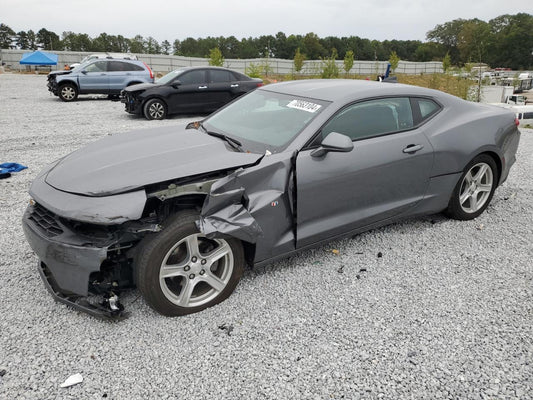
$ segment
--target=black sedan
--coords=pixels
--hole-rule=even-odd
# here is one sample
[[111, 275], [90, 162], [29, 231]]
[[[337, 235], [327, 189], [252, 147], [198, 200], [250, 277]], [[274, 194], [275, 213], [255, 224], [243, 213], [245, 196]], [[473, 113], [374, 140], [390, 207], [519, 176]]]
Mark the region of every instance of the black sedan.
[[129, 86], [122, 91], [121, 98], [127, 112], [133, 114], [143, 115], [148, 119], [162, 119], [171, 114], [210, 113], [218, 109], [232, 100], [254, 89], [263, 85], [263, 80], [256, 78], [251, 78], [238, 72], [219, 67], [184, 67], [173, 71], [159, 79], [153, 84], [141, 84]]

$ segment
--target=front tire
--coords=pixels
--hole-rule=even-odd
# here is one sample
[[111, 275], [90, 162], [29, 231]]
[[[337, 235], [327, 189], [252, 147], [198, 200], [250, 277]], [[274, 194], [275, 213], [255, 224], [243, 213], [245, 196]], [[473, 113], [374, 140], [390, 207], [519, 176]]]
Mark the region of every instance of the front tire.
[[450, 218], [461, 220], [470, 220], [479, 216], [488, 206], [493, 196], [499, 177], [497, 166], [493, 158], [485, 154], [483, 154], [474, 158], [466, 167], [452, 194], [446, 213]]
[[199, 215], [192, 211], [183, 211], [169, 218], [163, 223], [164, 229], [158, 233], [145, 238], [140, 244], [135, 263], [135, 270], [137, 286], [148, 304], [159, 313], [166, 316], [176, 316], [194, 313], [219, 303], [231, 295], [243, 274], [244, 256], [241, 242], [231, 237], [209, 239], [199, 231], [195, 223]]
[[149, 120], [161, 120], [165, 118], [167, 114], [167, 106], [162, 100], [158, 99], [152, 99], [147, 101], [143, 108], [144, 116]]
[[59, 87], [58, 95], [61, 100], [67, 102], [75, 101], [77, 99], [78, 95], [78, 90], [76, 86], [74, 84], [68, 83], [69, 84], [64, 84]]

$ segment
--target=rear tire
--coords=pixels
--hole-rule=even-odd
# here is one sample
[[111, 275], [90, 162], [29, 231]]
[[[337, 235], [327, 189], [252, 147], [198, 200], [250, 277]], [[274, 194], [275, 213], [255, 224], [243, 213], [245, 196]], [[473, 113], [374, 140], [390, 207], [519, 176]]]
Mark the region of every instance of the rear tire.
[[499, 178], [498, 168], [493, 158], [486, 154], [482, 154], [474, 158], [466, 167], [454, 190], [450, 199], [448, 207], [445, 212], [450, 218], [461, 220], [470, 220], [479, 216], [489, 205], [497, 185]]
[[78, 95], [78, 91], [77, 87], [73, 84], [69, 83], [65, 84], [64, 84], [59, 87], [58, 95], [61, 100], [67, 102], [75, 101], [77, 99]]
[[167, 112], [167, 106], [162, 100], [158, 99], [152, 99], [147, 101], [143, 109], [144, 116], [149, 120], [161, 120], [166, 118]]
[[199, 216], [195, 211], [182, 211], [168, 218], [163, 224], [163, 230], [159, 233], [148, 236], [140, 243], [134, 265], [137, 286], [148, 304], [159, 313], [166, 316], [176, 316], [194, 313], [219, 303], [231, 295], [242, 276], [244, 264], [244, 255], [241, 242], [231, 237], [208, 239], [198, 229], [195, 223]]

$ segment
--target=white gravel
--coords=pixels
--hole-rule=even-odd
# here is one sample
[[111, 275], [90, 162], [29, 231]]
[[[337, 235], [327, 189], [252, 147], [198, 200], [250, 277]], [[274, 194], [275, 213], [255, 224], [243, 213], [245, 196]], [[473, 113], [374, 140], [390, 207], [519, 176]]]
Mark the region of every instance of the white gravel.
[[[0, 74], [0, 162], [19, 162], [29, 168], [0, 182], [0, 293], [2, 297], [0, 322], [0, 399], [225, 399], [532, 399], [533, 391], [533, 130], [523, 130], [518, 159], [506, 183], [498, 189], [488, 211], [472, 222], [451, 221], [439, 215], [400, 223], [362, 234], [247, 273], [232, 296], [224, 303], [195, 315], [170, 319], [152, 312], [135, 290], [122, 299], [132, 316], [119, 324], [101, 321], [55, 302], [45, 289], [36, 270], [36, 259], [24, 238], [20, 221], [28, 199], [27, 188], [40, 169], [47, 163], [106, 135], [135, 128], [177, 124], [192, 118], [150, 122], [124, 113], [122, 103], [87, 98], [65, 104], [47, 93], [45, 76]], [[83, 383], [62, 389], [59, 385], [75, 372], [83, 375]], [[232, 333], [218, 327], [224, 324], [233, 328]]]

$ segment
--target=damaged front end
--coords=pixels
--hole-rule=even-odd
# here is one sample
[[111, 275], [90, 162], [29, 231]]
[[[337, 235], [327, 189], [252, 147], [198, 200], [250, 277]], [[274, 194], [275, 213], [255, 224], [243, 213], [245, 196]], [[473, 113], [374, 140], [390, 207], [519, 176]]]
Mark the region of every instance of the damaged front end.
[[[134, 286], [132, 267], [134, 245], [149, 232], [156, 232], [161, 229], [154, 218], [146, 218], [136, 221], [131, 221], [118, 225], [100, 225], [76, 221], [61, 217], [38, 203], [32, 202], [28, 207], [23, 218], [23, 227], [28, 242], [39, 258], [38, 270], [47, 288], [56, 300], [97, 317], [109, 319], [124, 319], [127, 315], [119, 301], [120, 290]], [[96, 301], [89, 301], [90, 296], [94, 296]]]

